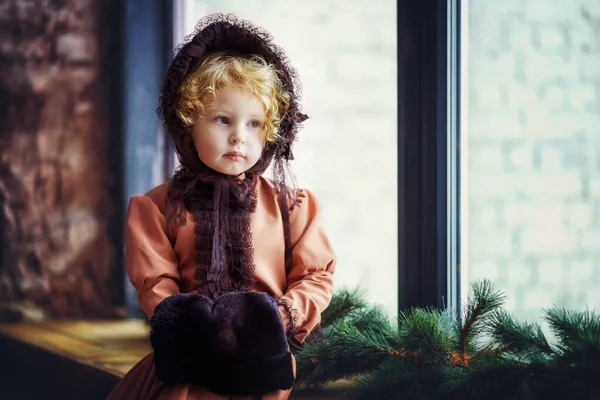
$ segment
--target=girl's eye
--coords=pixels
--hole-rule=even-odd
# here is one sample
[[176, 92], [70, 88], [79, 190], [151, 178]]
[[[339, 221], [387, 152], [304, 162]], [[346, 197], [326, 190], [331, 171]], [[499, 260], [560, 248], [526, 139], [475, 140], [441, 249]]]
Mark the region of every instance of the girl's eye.
[[226, 117], [217, 117], [216, 120], [219, 123], [224, 124], [228, 124], [229, 121], [228, 120]]
[[252, 121], [250, 124], [252, 128], [256, 128], [260, 127], [260, 122], [256, 121]]

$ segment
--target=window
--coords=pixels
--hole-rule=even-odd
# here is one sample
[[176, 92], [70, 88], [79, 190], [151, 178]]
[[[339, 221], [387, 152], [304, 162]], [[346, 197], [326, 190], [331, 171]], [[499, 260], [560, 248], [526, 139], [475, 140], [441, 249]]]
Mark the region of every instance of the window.
[[299, 73], [303, 86], [303, 111], [310, 116], [294, 148], [295, 156], [293, 167], [300, 185], [314, 192], [324, 207], [324, 224], [338, 255], [336, 278], [337, 287], [360, 287], [368, 291], [370, 301], [381, 304], [393, 316], [397, 310], [397, 112], [396, 1], [382, 0], [378, 2], [334, 0], [323, 2], [312, 2], [310, 6], [272, 0], [246, 2], [228, 0], [175, 2], [175, 42], [180, 42], [184, 36], [192, 32], [198, 19], [212, 12], [230, 12], [264, 27], [285, 50]]
[[556, 305], [578, 310], [600, 306], [600, 169], [600, 12], [597, 0], [568, 1], [507, 1], [463, 0], [463, 29], [461, 41], [463, 52], [463, 90], [469, 95], [462, 98], [462, 151], [464, 155], [461, 191], [463, 202], [461, 229], [463, 245], [463, 282], [469, 282], [489, 277], [508, 297], [506, 307], [518, 317], [529, 320], [539, 319], [543, 309]]

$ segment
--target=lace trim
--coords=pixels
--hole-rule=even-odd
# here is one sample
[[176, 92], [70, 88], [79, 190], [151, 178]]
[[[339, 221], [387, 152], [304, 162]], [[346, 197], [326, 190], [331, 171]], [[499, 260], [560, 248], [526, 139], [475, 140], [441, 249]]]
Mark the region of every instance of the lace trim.
[[231, 288], [236, 291], [251, 291], [255, 284], [255, 280], [254, 275], [255, 271], [254, 256], [254, 250], [252, 240], [252, 235], [250, 227], [250, 219], [249, 215], [242, 215], [233, 219], [233, 223], [236, 225], [230, 232], [232, 236], [231, 245], [229, 252], [232, 262], [230, 268]]
[[207, 282], [208, 276], [208, 271], [210, 270], [212, 257], [212, 239], [214, 232], [214, 223], [212, 219], [212, 212], [205, 210], [196, 210], [194, 213], [194, 231], [195, 235], [194, 242], [195, 247], [194, 254], [196, 264], [195, 279], [201, 282]]
[[293, 307], [293, 303], [291, 300], [281, 297], [277, 297], [276, 300], [278, 305], [282, 306], [285, 312], [289, 322], [288, 326], [286, 330], [286, 335], [289, 337], [293, 337], [298, 333], [300, 329], [301, 317], [299, 311]]
[[256, 211], [257, 199], [257, 186], [258, 178], [250, 173], [242, 181], [232, 177], [197, 175], [183, 168], [175, 173], [172, 181], [186, 190], [176, 192], [175, 202], [177, 209], [175, 216], [179, 225], [186, 223], [187, 212], [192, 213], [194, 222], [194, 256], [196, 264], [195, 278], [201, 285], [200, 292], [213, 298], [229, 291], [249, 291], [254, 288], [255, 282], [254, 248], [253, 248], [250, 213]]
[[[231, 281], [231, 286], [234, 291], [252, 291], [256, 283], [255, 276], [254, 249], [252, 239], [251, 222], [250, 214], [256, 211], [257, 202], [258, 196], [257, 187], [258, 177], [251, 175], [249, 184], [244, 185], [242, 196], [249, 199], [248, 208], [244, 208], [237, 211], [230, 220], [230, 240], [231, 247], [229, 251], [230, 257], [232, 261], [229, 272]], [[243, 185], [240, 181], [239, 185]]]

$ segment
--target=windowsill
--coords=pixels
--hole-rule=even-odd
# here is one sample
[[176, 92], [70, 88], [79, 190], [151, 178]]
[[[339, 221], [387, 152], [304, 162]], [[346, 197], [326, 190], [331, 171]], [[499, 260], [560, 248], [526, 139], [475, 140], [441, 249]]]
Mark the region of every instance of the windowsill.
[[[33, 324], [10, 324], [0, 325], [0, 344], [9, 349], [28, 376], [23, 380], [27, 381], [33, 376], [46, 373], [34, 371], [42, 365], [69, 365], [76, 373], [85, 374], [79, 379], [89, 382], [85, 384], [79, 381], [79, 393], [88, 386], [96, 392], [108, 390], [140, 360], [152, 350], [148, 342], [148, 326], [142, 320], [122, 320], [118, 321], [61, 321]], [[343, 398], [341, 394], [351, 386], [348, 381], [339, 381], [320, 389], [295, 389], [290, 399], [330, 399]], [[76, 380], [72, 375], [64, 374], [64, 382], [52, 382], [58, 387], [67, 388]], [[16, 363], [8, 357], [1, 369], [9, 369]], [[13, 375], [23, 374], [12, 370]], [[98, 381], [102, 383], [98, 389]]]

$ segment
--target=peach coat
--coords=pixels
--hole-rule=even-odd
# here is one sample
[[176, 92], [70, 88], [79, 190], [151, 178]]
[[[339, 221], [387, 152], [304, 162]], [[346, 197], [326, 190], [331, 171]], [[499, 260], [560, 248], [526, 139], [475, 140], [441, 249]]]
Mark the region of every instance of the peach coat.
[[[321, 224], [319, 203], [311, 192], [304, 190], [297, 192], [300, 203], [290, 214], [290, 228], [292, 248], [292, 264], [286, 273], [285, 263], [285, 247], [282, 217], [277, 201], [277, 194], [271, 181], [262, 177], [257, 180], [257, 207], [255, 212], [250, 214], [256, 279], [254, 291], [264, 291], [287, 300], [297, 317], [291, 322], [284, 309], [280, 306], [280, 313], [286, 329], [291, 329], [294, 338], [302, 343], [310, 332], [319, 325], [322, 311], [329, 305], [333, 292], [333, 275], [335, 267], [335, 255]], [[146, 195], [135, 195], [130, 199], [126, 219], [126, 268], [129, 279], [136, 290], [140, 306], [147, 316], [151, 317], [157, 304], [168, 296], [181, 292], [194, 292], [202, 284], [195, 279], [194, 242], [194, 217], [188, 212], [186, 225], [166, 227], [165, 212], [167, 183], [150, 190]], [[149, 354], [131, 369], [114, 388], [107, 400], [168, 400], [201, 400], [252, 399], [260, 397], [223, 396], [211, 393], [199, 386], [182, 384], [167, 387], [158, 380], [155, 374], [153, 356]], [[290, 396], [291, 389], [263, 395], [263, 400], [284, 400]]]

